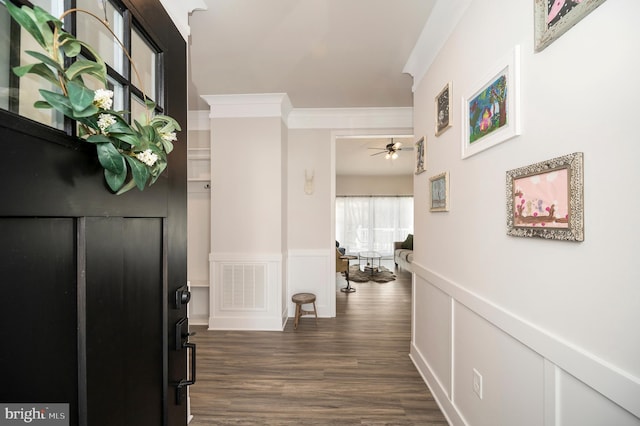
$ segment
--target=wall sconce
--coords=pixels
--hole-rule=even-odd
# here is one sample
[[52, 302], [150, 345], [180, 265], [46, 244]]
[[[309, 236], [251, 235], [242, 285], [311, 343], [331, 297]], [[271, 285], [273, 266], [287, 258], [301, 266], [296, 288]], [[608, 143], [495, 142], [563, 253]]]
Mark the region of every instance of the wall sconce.
[[314, 174], [315, 174], [314, 170], [312, 170], [310, 176], [309, 175], [306, 169], [305, 170], [305, 179], [304, 190], [305, 194], [309, 195], [313, 194], [314, 190]]

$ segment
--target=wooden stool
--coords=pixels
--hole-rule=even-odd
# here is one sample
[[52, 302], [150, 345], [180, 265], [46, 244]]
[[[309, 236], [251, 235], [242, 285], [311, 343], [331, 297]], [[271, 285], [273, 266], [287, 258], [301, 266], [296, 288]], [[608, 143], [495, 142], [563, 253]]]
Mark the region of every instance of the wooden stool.
[[[316, 298], [315, 294], [309, 293], [300, 293], [292, 295], [292, 300], [296, 305], [295, 317], [294, 324], [294, 329], [297, 329], [300, 317], [304, 315], [315, 315], [316, 323], [317, 326], [317, 315], [316, 306], [315, 302]], [[302, 304], [313, 304], [313, 311], [310, 311], [302, 309]]]

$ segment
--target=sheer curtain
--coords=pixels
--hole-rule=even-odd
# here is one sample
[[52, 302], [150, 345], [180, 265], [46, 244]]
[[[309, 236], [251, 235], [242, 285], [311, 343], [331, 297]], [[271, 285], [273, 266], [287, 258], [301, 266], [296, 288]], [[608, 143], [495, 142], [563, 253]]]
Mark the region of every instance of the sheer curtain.
[[363, 251], [375, 251], [384, 256], [389, 256], [393, 254], [393, 241], [404, 241], [409, 233], [413, 233], [413, 197], [337, 197], [336, 202], [336, 240], [340, 242], [341, 247], [345, 247], [347, 253], [356, 254]]

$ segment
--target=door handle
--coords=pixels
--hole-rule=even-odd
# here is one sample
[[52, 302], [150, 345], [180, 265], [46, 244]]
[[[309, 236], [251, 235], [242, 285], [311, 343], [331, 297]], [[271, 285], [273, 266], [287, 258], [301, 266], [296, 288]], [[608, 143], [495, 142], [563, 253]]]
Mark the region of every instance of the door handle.
[[175, 306], [174, 304], [175, 309], [180, 309], [181, 305], [185, 305], [190, 302], [191, 294], [187, 285], [184, 285], [175, 290]]
[[176, 386], [176, 404], [179, 405], [181, 404], [183, 397], [183, 389], [196, 383], [196, 344], [188, 342], [184, 342], [182, 346], [184, 348], [188, 351], [190, 350], [190, 372], [189, 377], [180, 381]]

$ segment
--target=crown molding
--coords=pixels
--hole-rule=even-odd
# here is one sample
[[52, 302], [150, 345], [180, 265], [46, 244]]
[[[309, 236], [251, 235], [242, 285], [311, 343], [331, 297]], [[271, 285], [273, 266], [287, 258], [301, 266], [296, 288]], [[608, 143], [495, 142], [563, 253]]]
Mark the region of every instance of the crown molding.
[[473, 0], [438, 0], [431, 13], [416, 44], [413, 49], [404, 67], [403, 72], [411, 75], [414, 81], [412, 89], [414, 91], [423, 78], [464, 14]]
[[371, 108], [298, 108], [294, 109], [289, 116], [288, 124], [288, 128], [293, 129], [350, 129], [413, 128], [413, 107], [383, 107], [377, 108], [373, 107]]
[[210, 118], [220, 118], [281, 117], [289, 129], [384, 129], [413, 128], [413, 107], [329, 108], [293, 108], [286, 94], [252, 94], [250, 95], [205, 95], [201, 96], [210, 106], [210, 110], [194, 110], [188, 111], [188, 122], [189, 130], [210, 130]]
[[263, 94], [245, 94], [223, 95], [202, 95], [201, 98], [205, 100], [210, 106], [209, 118], [239, 118], [262, 117], [281, 117], [285, 124], [292, 109], [291, 103], [286, 93], [265, 93]]
[[171, 0], [160, 0], [160, 2], [169, 15], [172, 20], [181, 34], [185, 41], [187, 41], [190, 34], [190, 28], [188, 20], [189, 14], [196, 10], [208, 10], [204, 0], [183, 0], [179, 1]]

